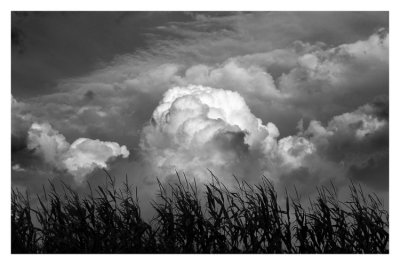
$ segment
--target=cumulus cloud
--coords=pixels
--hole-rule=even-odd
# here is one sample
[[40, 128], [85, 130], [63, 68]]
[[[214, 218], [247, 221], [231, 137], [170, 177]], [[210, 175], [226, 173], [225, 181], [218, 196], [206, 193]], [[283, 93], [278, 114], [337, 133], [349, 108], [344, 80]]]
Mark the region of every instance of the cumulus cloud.
[[242, 97], [236, 92], [208, 87], [191, 85], [186, 87], [175, 87], [166, 92], [158, 107], [154, 110], [150, 124], [144, 128], [140, 145], [146, 157], [155, 167], [171, 173], [175, 170], [186, 170], [204, 179], [207, 173], [207, 168], [220, 172], [222, 168], [228, 170], [236, 164], [243, 162], [244, 157], [267, 155], [276, 145], [276, 139], [279, 135], [279, 131], [274, 124], [270, 123], [264, 125], [261, 120], [253, 115]]
[[232, 173], [251, 181], [265, 175], [279, 181], [278, 177], [282, 174], [303, 166], [303, 161], [309, 156], [315, 152], [314, 144], [305, 138], [296, 136], [287, 137], [278, 141], [279, 129], [272, 123], [263, 124], [261, 120], [252, 113], [241, 95], [233, 91], [201, 86], [192, 85], [185, 87], [178, 87], [172, 88], [165, 93], [163, 99], [153, 113], [151, 123], [143, 129], [140, 145], [145, 157], [160, 174], [170, 174], [177, 170], [185, 171], [204, 181], [209, 177], [208, 168], [222, 177], [231, 179]]
[[382, 30], [373, 34], [367, 39], [326, 49], [318, 48], [298, 55], [297, 65], [288, 72], [281, 75], [277, 80], [279, 89], [282, 93], [286, 95], [285, 103], [295, 107], [303, 116], [312, 119], [322, 119], [327, 120], [334, 115], [349, 111], [372, 100], [376, 95], [388, 94], [388, 35], [386, 31]]
[[[389, 142], [388, 144], [389, 132], [388, 118], [380, 114], [387, 106], [374, 103], [370, 103], [360, 107], [354, 111], [342, 114], [334, 117], [324, 127], [320, 121], [311, 121], [307, 129], [300, 134], [314, 144], [317, 150], [317, 155], [325, 161], [329, 161], [344, 169], [344, 177], [347, 177], [363, 181], [368, 184], [377, 185], [381, 188], [388, 189], [388, 171], [382, 170], [379, 175], [377, 168], [383, 169], [388, 168]], [[365, 174], [369, 166], [375, 170], [373, 174]]]
[[[140, 145], [144, 157], [161, 178], [178, 170], [182, 170], [203, 181], [209, 177], [208, 168], [230, 183], [232, 173], [252, 181], [265, 174], [281, 186], [299, 182], [303, 187], [299, 190], [309, 192], [317, 183], [324, 184], [334, 177], [339, 184], [345, 182], [347, 178], [353, 177], [368, 165], [378, 168], [378, 164], [385, 163], [384, 155], [388, 145], [379, 141], [387, 137], [388, 121], [378, 115], [380, 107], [370, 104], [365, 105], [352, 112], [342, 114], [334, 117], [324, 126], [322, 122], [313, 119], [305, 130], [300, 125], [298, 134], [279, 139], [279, 129], [272, 123], [265, 124], [252, 113], [241, 95], [233, 91], [195, 85], [183, 87], [174, 87], [166, 92], [158, 107], [154, 110], [151, 121], [143, 130]], [[375, 176], [382, 179], [388, 176]]]
[[119, 156], [126, 158], [129, 156], [129, 152], [125, 146], [121, 146], [117, 143], [113, 142], [105, 142], [98, 140], [94, 140], [86, 138], [80, 138], [76, 140], [71, 144], [67, 142], [65, 137], [56, 130], [52, 128], [50, 124], [46, 123], [33, 123], [28, 131], [27, 148], [34, 151], [35, 153], [43, 158], [45, 162], [61, 170], [65, 170], [72, 175], [77, 183], [81, 183], [85, 180], [85, 176], [97, 168], [107, 168], [107, 162]]
[[285, 159], [275, 165], [279, 166], [278, 175], [278, 185], [283, 186], [296, 185], [300, 193], [311, 193], [315, 185], [328, 185], [330, 181], [334, 181], [336, 186], [347, 185], [349, 179], [360, 181], [379, 190], [388, 190], [388, 169], [389, 165], [388, 119], [380, 114], [387, 106], [370, 103], [360, 107], [354, 111], [335, 116], [325, 125], [322, 121], [312, 120], [304, 131], [300, 125], [298, 134], [283, 138], [278, 141], [278, 154]]
[[308, 127], [304, 132], [314, 143], [321, 147], [329, 145], [338, 147], [344, 145], [348, 147], [364, 143], [374, 139], [375, 136], [388, 132], [388, 119], [380, 116], [381, 108], [373, 104], [367, 104], [360, 107], [355, 111], [346, 113], [333, 117], [325, 127], [318, 121], [312, 120]]

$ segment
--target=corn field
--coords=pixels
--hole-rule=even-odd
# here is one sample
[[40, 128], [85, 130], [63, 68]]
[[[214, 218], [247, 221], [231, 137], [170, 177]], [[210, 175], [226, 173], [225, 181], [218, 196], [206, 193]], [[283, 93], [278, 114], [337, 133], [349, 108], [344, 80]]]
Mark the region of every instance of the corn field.
[[388, 214], [379, 198], [375, 195], [365, 195], [360, 187], [353, 184], [349, 186], [350, 200], [342, 202], [337, 199], [335, 186], [319, 188], [317, 197], [305, 206], [300, 202], [299, 196], [292, 197], [286, 194], [280, 199], [271, 182], [264, 178], [260, 184], [254, 186], [242, 181], [236, 180], [235, 190], [229, 189], [213, 175], [210, 183], [200, 187], [177, 174], [178, 180], [176, 184], [163, 184], [158, 181], [159, 189], [157, 198], [152, 204], [156, 213], [150, 221], [145, 221], [141, 214], [137, 191], [129, 186], [127, 180], [121, 188], [116, 189], [115, 180], [109, 174], [106, 187], [98, 187], [86, 196], [81, 196], [65, 184], [61, 193], [51, 184], [50, 190], [44, 190], [44, 196], [38, 196], [38, 206], [32, 207], [29, 196], [15, 189], [12, 190], [11, 222], [12, 253], [216, 253], [389, 253]]

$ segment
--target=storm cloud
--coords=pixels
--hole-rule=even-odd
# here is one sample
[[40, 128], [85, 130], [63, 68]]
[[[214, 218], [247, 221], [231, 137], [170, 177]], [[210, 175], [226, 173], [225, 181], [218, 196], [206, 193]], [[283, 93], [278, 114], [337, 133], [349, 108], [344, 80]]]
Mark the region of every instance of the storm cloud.
[[[71, 174], [76, 184], [88, 179], [95, 181], [96, 168], [107, 168], [120, 179], [127, 173], [134, 183], [148, 190], [157, 177], [164, 181], [177, 170], [204, 183], [209, 180], [209, 169], [230, 185], [234, 180], [233, 175], [250, 182], [257, 182], [263, 174], [281, 187], [296, 185], [301, 193], [310, 193], [318, 185], [334, 181], [340, 186], [356, 180], [379, 192], [388, 192], [389, 129], [389, 80], [389, 39], [388, 14], [384, 12], [288, 12], [210, 13], [206, 12], [168, 13], [68, 13], [64, 15], [29, 14], [24, 16], [17, 12], [13, 19], [16, 31], [21, 37], [13, 44], [12, 141], [13, 184], [23, 186], [30, 174], [34, 176], [58, 173], [61, 179]], [[62, 39], [78, 38], [85, 49], [72, 42], [64, 55]], [[43, 54], [47, 44], [60, 58], [52, 60]], [[73, 36], [63, 36], [59, 31], [69, 32], [74, 27]], [[103, 21], [98, 28], [89, 26], [97, 21]], [[90, 20], [90, 25], [82, 27], [75, 26]], [[82, 52], [87, 60], [77, 59]], [[144, 26], [136, 27], [141, 20]]]

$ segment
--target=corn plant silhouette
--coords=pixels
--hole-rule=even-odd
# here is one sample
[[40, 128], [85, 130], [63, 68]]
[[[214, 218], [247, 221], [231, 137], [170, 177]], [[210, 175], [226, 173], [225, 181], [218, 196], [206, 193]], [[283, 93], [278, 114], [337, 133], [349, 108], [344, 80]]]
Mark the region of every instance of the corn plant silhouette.
[[185, 175], [181, 176], [177, 173], [177, 184], [164, 184], [158, 181], [159, 189], [158, 198], [152, 204], [157, 214], [148, 222], [142, 218], [137, 192], [128, 183], [127, 178], [121, 189], [115, 187], [115, 179], [107, 173], [107, 187], [99, 186], [93, 191], [89, 184], [91, 193], [86, 196], [80, 196], [72, 189], [64, 184], [61, 194], [50, 181], [50, 190], [44, 190], [44, 197], [37, 196], [40, 205], [34, 209], [31, 205], [29, 195], [22, 193], [16, 189], [12, 190], [11, 220], [12, 236], [12, 253], [388, 253], [389, 227], [388, 214], [379, 198], [375, 195], [365, 195], [360, 187], [353, 184], [349, 185], [350, 200], [345, 202], [338, 201], [335, 186], [318, 188], [318, 195], [307, 208], [301, 204], [298, 195], [293, 198], [285, 194], [283, 206], [279, 202], [277, 193], [269, 179], [263, 178], [260, 184], [253, 186], [236, 178], [236, 189], [230, 190], [210, 171], [212, 181], [204, 185], [204, 189], [199, 189], [196, 182], [189, 182]]

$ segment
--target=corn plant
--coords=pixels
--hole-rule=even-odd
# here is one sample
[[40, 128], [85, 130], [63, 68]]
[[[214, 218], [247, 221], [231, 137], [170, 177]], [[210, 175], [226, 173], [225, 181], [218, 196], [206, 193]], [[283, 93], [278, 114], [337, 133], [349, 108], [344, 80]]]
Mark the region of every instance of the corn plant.
[[128, 180], [118, 189], [115, 184], [115, 179], [107, 173], [107, 182], [105, 186], [99, 186], [93, 191], [89, 184], [90, 193], [85, 196], [78, 195], [69, 185], [63, 184], [60, 192], [50, 181], [49, 190], [44, 189], [43, 195], [37, 197], [38, 205], [35, 209], [31, 206], [29, 194], [24, 194], [15, 189], [12, 190], [11, 220], [12, 234], [12, 253], [388, 253], [389, 227], [388, 213], [384, 208], [382, 201], [375, 195], [365, 195], [361, 187], [354, 184], [349, 185], [350, 201], [341, 202], [337, 197], [337, 192], [335, 186], [318, 188], [318, 195], [306, 207], [297, 194], [293, 199], [286, 191], [284, 198], [279, 198], [274, 186], [267, 178], [262, 178], [261, 184], [251, 185], [236, 178], [235, 188], [228, 188], [211, 172], [212, 181], [199, 187], [196, 181], [189, 181], [186, 176], [177, 174], [177, 183], [158, 183], [159, 188], [157, 198], [152, 203], [155, 213], [154, 217], [147, 221], [142, 218], [137, 191], [128, 184]]

